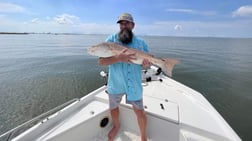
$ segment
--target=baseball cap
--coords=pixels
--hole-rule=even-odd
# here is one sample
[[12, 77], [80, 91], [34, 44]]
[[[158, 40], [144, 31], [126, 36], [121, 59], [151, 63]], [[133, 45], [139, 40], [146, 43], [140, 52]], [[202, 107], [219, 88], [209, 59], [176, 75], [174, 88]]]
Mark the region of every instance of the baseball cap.
[[117, 23], [119, 23], [124, 20], [125, 21], [133, 22], [134, 24], [134, 21], [132, 15], [128, 13], [124, 13], [118, 17], [118, 19]]

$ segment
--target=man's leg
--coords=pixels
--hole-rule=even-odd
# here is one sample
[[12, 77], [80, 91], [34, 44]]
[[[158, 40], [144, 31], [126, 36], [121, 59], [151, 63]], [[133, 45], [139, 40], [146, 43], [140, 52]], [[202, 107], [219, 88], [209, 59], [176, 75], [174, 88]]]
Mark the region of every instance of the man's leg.
[[110, 131], [108, 135], [108, 141], [113, 141], [116, 135], [120, 128], [119, 113], [119, 107], [116, 108], [111, 110], [110, 111], [111, 115], [113, 124], [113, 127]]
[[144, 109], [138, 110], [140, 109], [135, 108], [135, 106], [133, 106], [134, 112], [136, 113], [138, 124], [140, 129], [141, 137], [141, 141], [147, 141], [146, 129], [147, 123], [146, 113], [145, 113]]
[[112, 119], [113, 127], [108, 134], [108, 141], [113, 141], [118, 132], [120, 128], [119, 111], [119, 105], [121, 101], [123, 94], [108, 94], [109, 96], [109, 104], [111, 117]]

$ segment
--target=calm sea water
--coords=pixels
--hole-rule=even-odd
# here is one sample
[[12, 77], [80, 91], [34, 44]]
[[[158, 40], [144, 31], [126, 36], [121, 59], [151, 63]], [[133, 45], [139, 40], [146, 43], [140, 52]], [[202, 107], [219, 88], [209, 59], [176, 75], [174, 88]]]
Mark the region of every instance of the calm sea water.
[[[99, 75], [100, 70], [107, 70], [107, 67], [101, 67], [97, 65], [97, 58], [90, 56], [86, 53], [86, 48], [105, 40], [106, 35], [0, 35], [0, 134], [54, 107], [74, 98], [84, 96], [89, 92], [103, 85], [104, 81]], [[146, 40], [152, 53], [159, 57], [167, 57], [180, 59], [181, 63], [175, 67], [173, 78], [178, 81], [202, 93], [232, 127], [244, 141], [251, 141], [252, 137], [251, 133], [252, 129], [252, 61], [252, 39], [226, 38], [205, 38], [173, 37], [159, 37], [145, 36], [141, 38]]]

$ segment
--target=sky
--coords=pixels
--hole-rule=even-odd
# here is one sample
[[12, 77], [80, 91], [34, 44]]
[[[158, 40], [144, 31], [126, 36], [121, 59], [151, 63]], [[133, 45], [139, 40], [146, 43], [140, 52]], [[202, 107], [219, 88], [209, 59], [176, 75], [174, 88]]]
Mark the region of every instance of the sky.
[[133, 15], [135, 23], [134, 33], [138, 35], [178, 36], [214, 37], [239, 37], [252, 38], [252, 0], [0, 0], [0, 32], [26, 32], [45, 33], [49, 32], [54, 33], [70, 33], [93, 34], [111, 34], [119, 31], [119, 27], [116, 22], [119, 15], [126, 12]]

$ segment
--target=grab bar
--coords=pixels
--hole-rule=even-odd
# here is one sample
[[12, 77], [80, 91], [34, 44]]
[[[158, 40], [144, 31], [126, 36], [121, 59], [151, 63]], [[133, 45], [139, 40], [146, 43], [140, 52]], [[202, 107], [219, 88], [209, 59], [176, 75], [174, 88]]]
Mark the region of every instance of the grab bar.
[[[19, 131], [19, 132], [17, 135], [16, 136], [20, 135], [22, 133], [26, 130], [29, 129], [31, 126], [36, 124], [40, 122], [43, 122], [43, 120], [48, 118], [48, 117], [54, 113], [55, 113], [67, 106], [76, 101], [77, 101], [81, 100], [79, 98], [75, 98], [73, 99], [68, 101], [64, 103], [63, 104], [56, 107], [51, 110], [48, 111], [28, 121], [12, 129], [1, 135], [0, 136], [0, 141], [3, 141], [4, 137], [7, 138], [5, 141], [10, 141], [12, 139], [13, 135]], [[20, 132], [20, 131], [23, 130], [23, 132]], [[29, 125], [30, 127], [28, 127]]]

